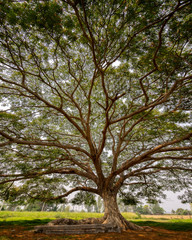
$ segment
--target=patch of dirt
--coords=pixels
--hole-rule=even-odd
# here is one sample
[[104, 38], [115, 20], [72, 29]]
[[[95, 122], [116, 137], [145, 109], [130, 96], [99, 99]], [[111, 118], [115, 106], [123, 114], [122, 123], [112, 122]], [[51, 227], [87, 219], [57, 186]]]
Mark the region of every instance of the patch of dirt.
[[153, 226], [153, 231], [134, 231], [128, 230], [122, 233], [103, 233], [95, 234], [73, 235], [47, 235], [43, 234], [35, 233], [31, 230], [29, 230], [25, 227], [16, 227], [12, 226], [14, 227], [8, 228], [0, 229], [0, 240], [60, 240], [64, 239], [77, 240], [192, 240], [192, 231], [188, 232], [182, 232], [170, 231], [159, 228], [154, 228]]

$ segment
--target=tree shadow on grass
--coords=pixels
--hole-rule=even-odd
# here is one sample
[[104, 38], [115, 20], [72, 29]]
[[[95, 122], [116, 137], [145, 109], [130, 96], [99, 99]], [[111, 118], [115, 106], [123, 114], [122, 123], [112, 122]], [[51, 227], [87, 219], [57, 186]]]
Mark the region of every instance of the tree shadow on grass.
[[131, 221], [141, 226], [142, 226], [159, 227], [167, 230], [178, 231], [192, 231], [192, 222], [166, 222], [150, 221]]
[[53, 219], [35, 219], [31, 220], [24, 220], [8, 221], [1, 221], [0, 224], [0, 229], [12, 226], [20, 226], [27, 227], [31, 228], [38, 225], [46, 224], [52, 220]]

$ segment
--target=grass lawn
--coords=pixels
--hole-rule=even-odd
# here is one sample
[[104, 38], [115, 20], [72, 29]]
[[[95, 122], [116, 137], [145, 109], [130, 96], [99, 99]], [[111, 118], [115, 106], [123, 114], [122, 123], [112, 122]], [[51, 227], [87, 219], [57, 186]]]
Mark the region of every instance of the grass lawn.
[[[36, 225], [45, 224], [54, 219], [59, 218], [69, 218], [78, 220], [79, 219], [94, 217], [101, 217], [104, 215], [100, 213], [93, 213], [77, 212], [79, 213], [71, 212], [20, 212], [0, 211], [0, 228], [5, 228], [12, 225], [19, 226], [23, 226], [31, 228]], [[174, 220], [174, 215], [170, 215], [170, 218], [165, 218], [163, 215], [158, 218], [151, 216], [146, 217], [144, 216], [140, 218], [137, 214], [131, 213], [123, 213], [124, 217], [129, 220], [139, 225], [143, 226], [160, 227], [168, 230], [181, 231], [192, 231], [192, 219], [185, 219], [176, 217]]]

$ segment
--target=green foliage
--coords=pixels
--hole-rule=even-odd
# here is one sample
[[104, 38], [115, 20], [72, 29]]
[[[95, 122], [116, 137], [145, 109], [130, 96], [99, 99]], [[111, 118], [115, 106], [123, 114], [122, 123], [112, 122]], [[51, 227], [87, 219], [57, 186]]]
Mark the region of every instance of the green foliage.
[[87, 192], [80, 192], [78, 193], [77, 193], [71, 201], [72, 204], [75, 205], [82, 205], [84, 204], [87, 208], [88, 210], [88, 212], [91, 206], [95, 206], [96, 205], [96, 201], [94, 195]]
[[191, 211], [186, 209], [180, 208], [178, 208], [175, 212], [175, 214], [182, 215], [191, 215], [192, 213]]
[[134, 211], [140, 214], [149, 215], [147, 214], [152, 214], [151, 210], [148, 205], [143, 205], [145, 206], [140, 205], [138, 207], [137, 205], [134, 209]]
[[138, 205], [134, 207], [134, 211], [140, 214], [149, 215], [153, 214], [156, 215], [162, 215], [166, 212], [165, 211], [156, 201], [156, 203], [148, 205]]
[[58, 31], [61, 30], [61, 20], [60, 16], [62, 13], [62, 8], [54, 1], [38, 2], [38, 0], [36, 4], [30, 4], [27, 2], [14, 4], [9, 1], [4, 1], [1, 5], [1, 9], [3, 12], [1, 20], [6, 21], [10, 24], [14, 26], [15, 25], [20, 25], [24, 30], [29, 29], [33, 26], [37, 26], [39, 29], [54, 30]]
[[120, 195], [121, 201], [122, 201], [124, 205], [135, 205], [139, 203], [138, 201], [132, 194], [128, 193], [121, 193]]
[[156, 203], [151, 206], [151, 210], [154, 215], [163, 215], [165, 212], [165, 210], [161, 207], [160, 206], [158, 203]]

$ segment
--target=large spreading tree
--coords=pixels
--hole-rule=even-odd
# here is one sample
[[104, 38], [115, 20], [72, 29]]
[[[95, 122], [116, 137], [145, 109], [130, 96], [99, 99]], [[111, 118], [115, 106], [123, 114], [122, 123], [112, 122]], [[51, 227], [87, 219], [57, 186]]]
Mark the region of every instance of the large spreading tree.
[[192, 154], [190, 116], [192, 84], [192, 57], [191, 52], [192, 28], [192, 5], [190, 0], [151, 0], [89, 0], [11, 1], [5, 0], [1, 2], [0, 61], [0, 99], [1, 103], [0, 118], [0, 178], [2, 193], [5, 194], [18, 187], [21, 194], [45, 201], [62, 199], [73, 193], [81, 191], [98, 195], [103, 199], [105, 211], [102, 223], [112, 223], [124, 229], [136, 227], [124, 219], [118, 210], [117, 196], [119, 192], [126, 202], [133, 202], [140, 198], [146, 198], [150, 201], [157, 200], [163, 196], [164, 190], [178, 191], [190, 187]]

